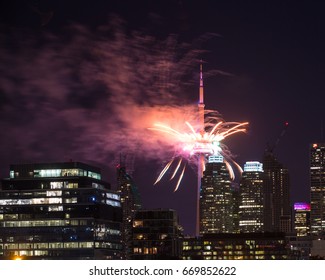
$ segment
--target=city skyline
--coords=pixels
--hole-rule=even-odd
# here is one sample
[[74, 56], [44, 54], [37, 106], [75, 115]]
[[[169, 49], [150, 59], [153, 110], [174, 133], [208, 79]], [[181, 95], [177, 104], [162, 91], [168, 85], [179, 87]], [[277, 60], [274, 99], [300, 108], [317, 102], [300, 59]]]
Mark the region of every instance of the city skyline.
[[[157, 3], [124, 1], [113, 1], [91, 5], [74, 0], [65, 5], [60, 1], [42, 1], [38, 9], [50, 16], [48, 22], [39, 22], [38, 14], [25, 3], [9, 6], [5, 17], [1, 17], [1, 44], [0, 54], [1, 68], [0, 123], [3, 134], [1, 141], [1, 177], [8, 177], [8, 167], [10, 163], [77, 160], [92, 162], [101, 167], [107, 181], [115, 185], [114, 157], [120, 152], [125, 153], [137, 151], [134, 179], [139, 188], [146, 208], [169, 207], [177, 210], [180, 215], [180, 222], [190, 234], [195, 210], [187, 211], [195, 204], [196, 174], [189, 169], [178, 192], [173, 194], [174, 184], [164, 180], [160, 185], [152, 186], [164, 163], [172, 154], [172, 150], [161, 154], [161, 148], [149, 151], [138, 146], [136, 134], [126, 134], [127, 140], [121, 136], [130, 130], [140, 133], [139, 126], [130, 123], [144, 111], [155, 114], [158, 108], [174, 106], [180, 109], [196, 108], [199, 82], [198, 67], [201, 58], [204, 62], [205, 99], [206, 109], [218, 110], [226, 121], [248, 121], [250, 125], [248, 134], [238, 135], [225, 142], [242, 167], [246, 161], [254, 160], [261, 161], [267, 143], [274, 144], [280, 135], [285, 122], [289, 122], [289, 127], [277, 146], [275, 153], [278, 159], [289, 171], [291, 179], [292, 201], [309, 201], [309, 144], [324, 140], [323, 130], [324, 114], [324, 87], [322, 83], [324, 58], [323, 49], [325, 41], [322, 31], [325, 25], [322, 15], [324, 4], [304, 1], [293, 6], [288, 0], [277, 3], [251, 3], [203, 1], [166, 1]], [[121, 150], [111, 144], [122, 140], [129, 141]], [[144, 119], [140, 119], [142, 129], [147, 127]], [[168, 66], [157, 63], [164, 60]]]

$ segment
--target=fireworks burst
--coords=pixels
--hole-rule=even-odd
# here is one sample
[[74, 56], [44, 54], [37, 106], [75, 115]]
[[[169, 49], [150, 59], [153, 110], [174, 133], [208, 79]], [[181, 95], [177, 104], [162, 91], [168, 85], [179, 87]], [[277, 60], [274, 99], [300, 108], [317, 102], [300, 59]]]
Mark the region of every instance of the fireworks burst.
[[[194, 165], [201, 165], [202, 172], [204, 171], [206, 161], [209, 156], [213, 156], [217, 159], [224, 161], [230, 173], [232, 181], [235, 177], [235, 175], [232, 166], [233, 165], [241, 172], [242, 172], [241, 168], [233, 159], [226, 145], [222, 143], [224, 139], [234, 134], [247, 131], [248, 122], [239, 123], [239, 122], [224, 122], [215, 111], [209, 111], [205, 117], [204, 130], [194, 126], [188, 121], [185, 122], [186, 127], [186, 131], [179, 131], [168, 125], [161, 123], [156, 123], [149, 129], [155, 131], [162, 132], [161, 136], [168, 137], [168, 140], [173, 142], [176, 151], [174, 156], [164, 167], [154, 184], [157, 184], [164, 176], [174, 163], [175, 167], [170, 178], [170, 180], [174, 179], [181, 169], [174, 191], [177, 191], [182, 180], [187, 164]], [[183, 169], [181, 167], [183, 163]], [[202, 174], [197, 175], [202, 176]]]

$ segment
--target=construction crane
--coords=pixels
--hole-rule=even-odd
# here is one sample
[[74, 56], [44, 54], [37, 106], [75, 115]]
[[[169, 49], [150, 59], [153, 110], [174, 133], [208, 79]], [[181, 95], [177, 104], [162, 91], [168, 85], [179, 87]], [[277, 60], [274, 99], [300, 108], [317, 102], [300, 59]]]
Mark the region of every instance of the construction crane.
[[279, 136], [276, 140], [272, 146], [270, 143], [267, 143], [267, 146], [265, 150], [265, 153], [273, 154], [280, 141], [280, 139], [284, 136], [289, 125], [290, 124], [286, 121], [284, 124], [283, 128]]

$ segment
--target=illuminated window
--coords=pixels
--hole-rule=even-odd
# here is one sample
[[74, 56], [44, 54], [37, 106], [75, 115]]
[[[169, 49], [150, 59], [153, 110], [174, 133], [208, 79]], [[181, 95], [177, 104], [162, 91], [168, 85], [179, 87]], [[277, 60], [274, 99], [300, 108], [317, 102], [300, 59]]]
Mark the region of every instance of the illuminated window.
[[133, 223], [133, 227], [143, 227], [143, 221], [139, 220], [135, 220]]
[[74, 188], [78, 188], [78, 183], [68, 183], [66, 186], [66, 188], [70, 188], [70, 189]]
[[146, 236], [143, 234], [137, 234], [136, 236], [135, 234], [135, 239], [139, 240], [146, 239]]
[[64, 200], [64, 203], [77, 203], [77, 198], [75, 197], [71, 198], [68, 198]]
[[79, 244], [79, 248], [93, 248], [93, 244], [94, 246], [93, 242], [80, 242]]
[[46, 250], [35, 250], [34, 253], [35, 256], [44, 256], [48, 255], [48, 251]]
[[159, 239], [163, 239], [162, 240], [167, 238], [168, 235], [166, 234], [160, 234]]
[[34, 249], [47, 249], [48, 247], [48, 243], [34, 243]]
[[79, 246], [78, 242], [68, 242], [64, 243], [64, 248], [79, 248]]
[[49, 206], [48, 211], [51, 211], [49, 212], [54, 211], [63, 211], [63, 206]]
[[62, 195], [62, 191], [47, 191], [46, 194], [46, 196], [61, 196]]
[[121, 203], [117, 201], [110, 200], [106, 200], [106, 204], [109, 205], [113, 206], [114, 207], [120, 207], [121, 205]]
[[111, 198], [116, 200], [120, 200], [120, 195], [115, 194], [111, 193], [106, 193], [107, 198]]
[[50, 182], [50, 188], [53, 189], [59, 189], [63, 188], [63, 183], [65, 182]]

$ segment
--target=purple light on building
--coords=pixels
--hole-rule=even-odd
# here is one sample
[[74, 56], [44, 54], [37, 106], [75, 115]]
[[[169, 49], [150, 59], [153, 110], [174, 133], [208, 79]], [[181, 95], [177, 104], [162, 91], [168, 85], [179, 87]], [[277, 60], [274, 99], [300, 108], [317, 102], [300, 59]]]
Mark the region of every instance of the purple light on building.
[[298, 203], [294, 203], [294, 210], [304, 210], [309, 211], [310, 209], [310, 205], [309, 203], [301, 202], [296, 202]]

